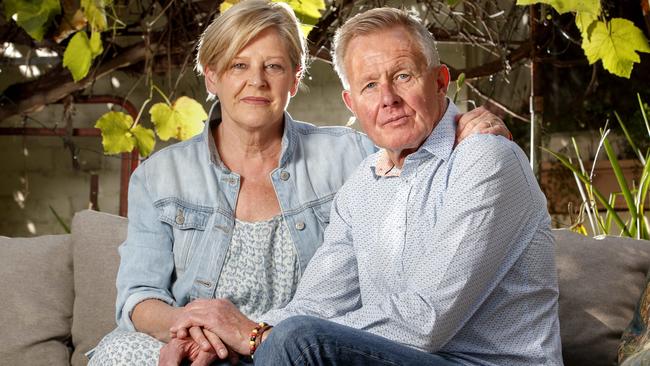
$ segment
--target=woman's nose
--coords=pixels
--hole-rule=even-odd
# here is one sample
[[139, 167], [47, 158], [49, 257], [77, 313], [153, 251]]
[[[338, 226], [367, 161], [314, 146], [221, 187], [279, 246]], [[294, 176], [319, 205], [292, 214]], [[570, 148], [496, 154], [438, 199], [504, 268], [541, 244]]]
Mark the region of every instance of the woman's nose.
[[255, 69], [251, 69], [249, 76], [248, 83], [250, 86], [257, 87], [262, 87], [266, 86], [266, 81], [264, 72], [263, 68], [262, 70]]

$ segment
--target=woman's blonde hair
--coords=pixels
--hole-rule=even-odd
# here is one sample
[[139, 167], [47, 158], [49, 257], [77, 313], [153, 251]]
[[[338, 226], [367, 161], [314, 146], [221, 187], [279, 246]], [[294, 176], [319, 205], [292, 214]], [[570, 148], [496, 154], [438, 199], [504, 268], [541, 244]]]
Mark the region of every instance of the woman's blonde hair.
[[[290, 60], [297, 71], [305, 71], [306, 49], [304, 37], [300, 28], [300, 24], [293, 11], [287, 4], [271, 2], [266, 0], [245, 0], [236, 4], [212, 21], [203, 33], [199, 41], [196, 62], [196, 68], [199, 74], [204, 74], [207, 67], [214, 71], [220, 76], [225, 72], [229, 64], [236, 56], [254, 37], [267, 28], [274, 27], [284, 41], [287, 48]], [[300, 72], [300, 78], [304, 72]]]
[[396, 27], [404, 27], [414, 38], [420, 46], [421, 53], [425, 57], [428, 67], [439, 66], [439, 57], [435, 43], [435, 39], [417, 16], [404, 10], [392, 8], [384, 7], [369, 10], [356, 15], [348, 20], [336, 31], [333, 42], [332, 56], [334, 67], [345, 89], [349, 89], [349, 82], [345, 68], [345, 60], [347, 48], [351, 40], [358, 36], [362, 36]]

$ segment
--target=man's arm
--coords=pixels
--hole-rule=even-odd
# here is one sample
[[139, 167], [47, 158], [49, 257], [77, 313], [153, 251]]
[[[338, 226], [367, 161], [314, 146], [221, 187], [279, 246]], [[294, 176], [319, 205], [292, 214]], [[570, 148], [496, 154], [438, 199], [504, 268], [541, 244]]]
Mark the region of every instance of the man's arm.
[[271, 324], [275, 324], [291, 316], [298, 315], [309, 315], [324, 318], [336, 317], [358, 308], [360, 304], [358, 269], [352, 239], [349, 215], [344, 206], [340, 204], [341, 200], [345, 200], [346, 191], [345, 184], [333, 201], [330, 216], [330, 223], [325, 233], [324, 242], [310, 261], [301, 279], [293, 299], [285, 308], [272, 310], [261, 316], [261, 320]]
[[495, 137], [482, 135], [471, 137], [457, 148], [448, 179], [448, 186], [437, 214], [433, 235], [426, 243], [410, 243], [406, 245], [420, 245], [424, 251], [416, 258], [408, 258], [410, 268], [416, 268], [408, 282], [408, 288], [399, 293], [389, 294], [382, 302], [367, 304], [356, 310], [329, 320], [359, 329], [363, 329], [399, 342], [435, 353], [448, 342], [472, 316], [499, 283], [521, 254], [543, 220], [539, 219], [546, 209], [544, 197], [539, 190], [523, 156], [513, 144], [507, 143]]

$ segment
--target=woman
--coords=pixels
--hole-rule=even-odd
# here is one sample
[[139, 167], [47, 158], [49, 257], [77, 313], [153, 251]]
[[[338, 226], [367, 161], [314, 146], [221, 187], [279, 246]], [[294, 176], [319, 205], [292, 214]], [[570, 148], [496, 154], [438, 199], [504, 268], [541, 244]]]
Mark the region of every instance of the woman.
[[[207, 90], [218, 98], [202, 134], [156, 153], [139, 167], [131, 178], [129, 194], [129, 226], [127, 239], [120, 248], [121, 262], [117, 280], [117, 320], [119, 328], [104, 338], [92, 356], [91, 364], [114, 363], [155, 363], [160, 349], [169, 339], [169, 329], [188, 303], [197, 298], [227, 298], [251, 318], [287, 303], [294, 292], [302, 271], [321, 242], [328, 220], [331, 200], [345, 180], [375, 147], [365, 136], [348, 128], [336, 127], [320, 128], [292, 120], [285, 110], [291, 96], [295, 95], [305, 67], [305, 44], [295, 15], [287, 5], [259, 0], [238, 3], [216, 19], [203, 34], [198, 48], [197, 67], [204, 75]], [[192, 348], [193, 357], [204, 361], [226, 357], [226, 350], [215, 335], [201, 328], [191, 328], [192, 340], [179, 346]], [[467, 134], [474, 129], [507, 134], [507, 130], [484, 110], [469, 115], [462, 133]]]

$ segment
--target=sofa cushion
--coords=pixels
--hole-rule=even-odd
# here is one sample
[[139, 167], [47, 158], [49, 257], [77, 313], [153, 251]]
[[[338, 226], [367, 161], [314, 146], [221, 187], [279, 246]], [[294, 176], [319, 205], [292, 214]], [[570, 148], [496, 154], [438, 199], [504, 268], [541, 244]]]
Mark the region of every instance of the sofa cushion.
[[564, 230], [553, 230], [556, 242], [560, 294], [559, 299], [559, 309], [563, 356], [566, 365], [609, 365], [615, 365], [617, 361], [617, 349], [623, 331], [632, 318], [635, 306], [644, 288], [646, 273], [650, 267], [650, 242], [616, 237], [608, 237], [599, 240], [580, 235]]
[[0, 343], [0, 363], [8, 365], [68, 365], [70, 355], [69, 344], [74, 294], [70, 235], [49, 235], [32, 238], [12, 238], [0, 237], [0, 294], [2, 294], [3, 309], [0, 313], [0, 321], [4, 334]]
[[75, 347], [71, 362], [74, 366], [87, 364], [87, 359], [84, 354], [95, 346], [103, 336], [116, 327], [115, 316], [115, 306], [116, 292], [115, 281], [119, 263], [118, 246], [126, 239], [127, 222], [125, 218], [109, 214], [88, 210], [77, 213], [74, 217], [72, 225], [73, 258], [74, 268], [74, 288], [75, 292], [74, 311], [72, 326], [72, 340]]

